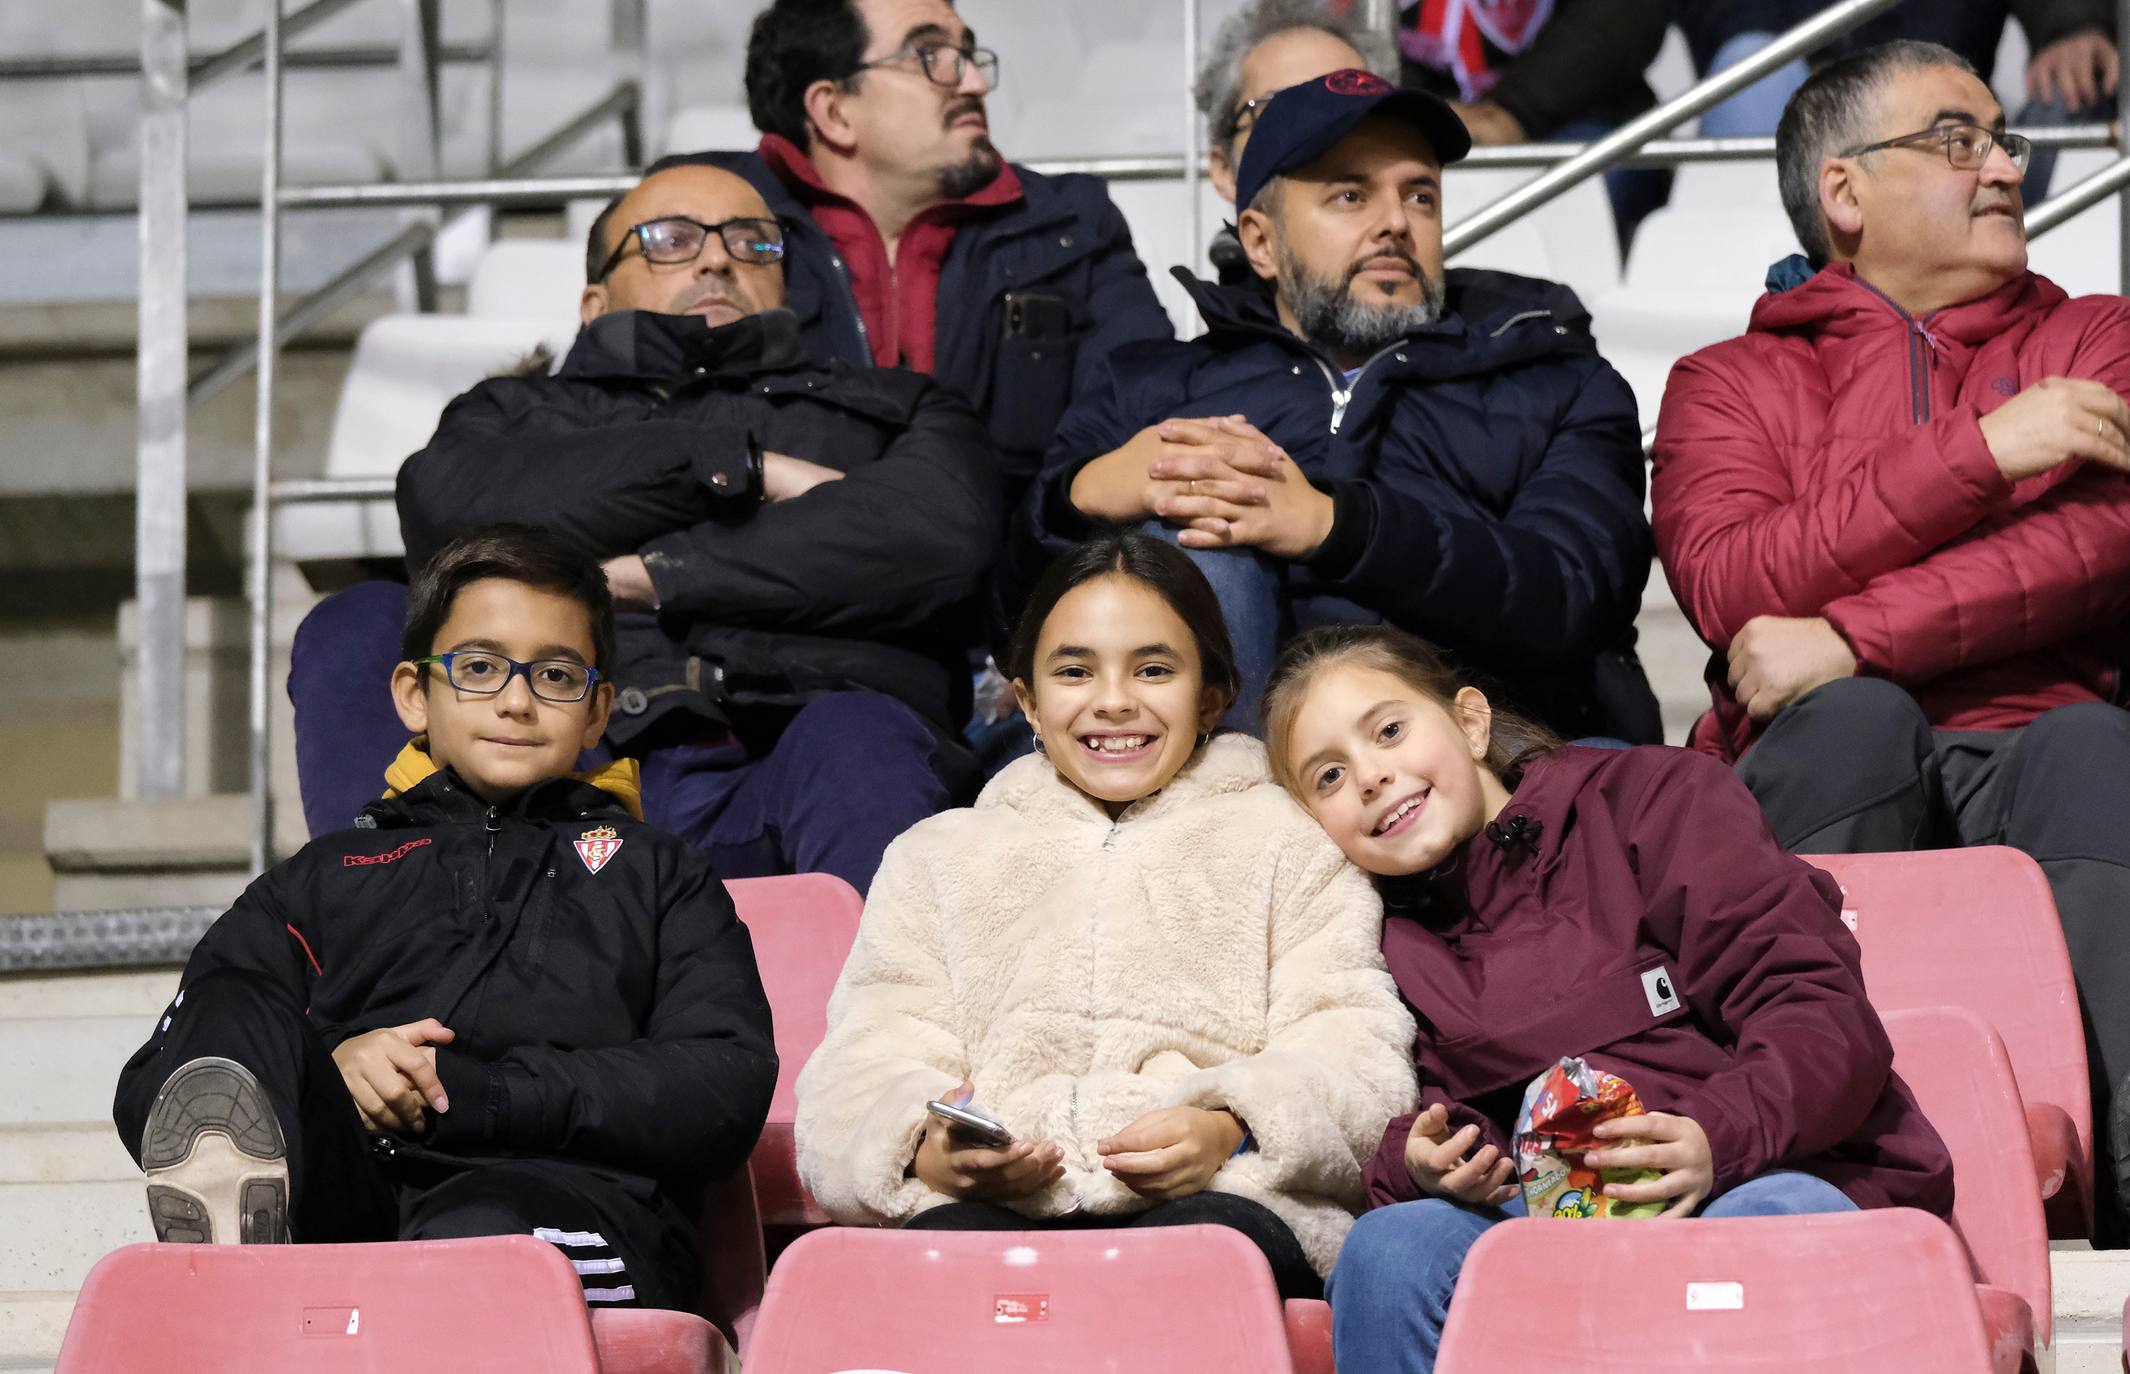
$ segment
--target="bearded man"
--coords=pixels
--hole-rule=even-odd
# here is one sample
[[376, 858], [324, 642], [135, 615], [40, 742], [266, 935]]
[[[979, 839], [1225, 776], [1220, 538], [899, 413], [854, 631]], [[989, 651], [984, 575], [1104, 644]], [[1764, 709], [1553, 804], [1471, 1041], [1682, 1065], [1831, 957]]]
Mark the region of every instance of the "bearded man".
[[1652, 556], [1635, 401], [1596, 351], [1585, 310], [1565, 286], [1497, 272], [1442, 268], [1442, 167], [1467, 153], [1471, 137], [1445, 102], [1349, 68], [1288, 88], [1263, 105], [1237, 175], [1238, 234], [1257, 282], [1226, 288], [1181, 275], [1209, 326], [1199, 340], [1127, 343], [1062, 421], [1042, 472], [1017, 513], [999, 619], [1051, 554], [1098, 523], [1148, 523], [1194, 553], [1222, 600], [1243, 677], [1242, 705], [1228, 722], [1245, 728], [1278, 647], [1297, 630], [1328, 621], [1385, 620], [1439, 643], [1490, 684], [1492, 696], [1570, 737], [1659, 738], [1659, 712], [1634, 652], [1633, 625]]

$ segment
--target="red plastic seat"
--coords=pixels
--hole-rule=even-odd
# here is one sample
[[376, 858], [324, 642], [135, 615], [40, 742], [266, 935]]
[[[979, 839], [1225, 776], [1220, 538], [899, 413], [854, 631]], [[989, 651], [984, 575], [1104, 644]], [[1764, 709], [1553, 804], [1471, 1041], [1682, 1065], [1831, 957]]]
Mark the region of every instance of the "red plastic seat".
[[735, 880], [725, 884], [752, 938], [757, 962], [772, 1009], [779, 1072], [768, 1120], [751, 1162], [761, 1223], [769, 1227], [820, 1226], [830, 1220], [806, 1192], [797, 1173], [793, 1132], [796, 1113], [795, 1080], [808, 1057], [825, 1037], [827, 1002], [855, 940], [863, 905], [862, 897], [845, 881], [825, 873]]
[[1973, 1012], [1947, 1006], [1885, 1013], [1883, 1020], [1895, 1050], [1894, 1069], [1912, 1092], [1951, 1153], [1955, 1171], [1954, 1227], [1972, 1258], [1992, 1336], [1995, 1368], [2004, 1372], [2033, 1367], [2035, 1349], [2051, 1340], [2053, 1314], [2048, 1239], [2040, 1202], [2029, 1181], [2034, 1177], [2031, 1148], [2019, 1126], [2026, 1114], [2004, 1045], [1993, 1028]]
[[1877, 1374], [1981, 1374], [1991, 1368], [1988, 1343], [1966, 1257], [1952, 1231], [1931, 1215], [1908, 1208], [1808, 1216], [1703, 1220], [1680, 1223], [1514, 1219], [1491, 1228], [1470, 1251], [1453, 1299], [1436, 1366], [1437, 1374], [1496, 1374], [1513, 1369], [1565, 1374], [1671, 1371], [1867, 1370]]
[[1805, 857], [1837, 878], [1844, 890], [1844, 914], [1859, 938], [1870, 999], [1881, 1012], [1942, 1005], [1965, 1008], [1984, 1018], [2004, 1040], [2027, 1111], [2028, 1130], [2051, 1233], [2060, 1238], [2086, 1238], [2092, 1229], [2093, 1128], [2085, 1043], [2077, 995], [2052, 894], [2038, 865], [2020, 850], [1989, 846], [1927, 852]]
[[1335, 1374], [1330, 1308], [1327, 1302], [1290, 1298], [1283, 1306], [1289, 1353], [1296, 1374]]
[[655, 1309], [602, 1307], [591, 1310], [591, 1325], [601, 1374], [720, 1374], [728, 1368], [726, 1339], [705, 1319], [688, 1313]]
[[1263, 1255], [1237, 1232], [1215, 1225], [1123, 1231], [1017, 1232], [898, 1231], [830, 1227], [805, 1234], [787, 1248], [771, 1277], [746, 1365], [747, 1374], [817, 1374], [830, 1370], [991, 1370], [1022, 1374], [1082, 1374], [1102, 1370], [1215, 1370], [1237, 1374], [1292, 1374], [1280, 1299]]
[[555, 1246], [523, 1235], [471, 1239], [355, 1245], [241, 1246], [131, 1244], [110, 1253], [92, 1269], [77, 1300], [56, 1365], [61, 1374], [217, 1374], [239, 1368], [304, 1371], [308, 1374], [371, 1374], [382, 1370], [447, 1369], [465, 1374], [600, 1374], [580, 1280]]

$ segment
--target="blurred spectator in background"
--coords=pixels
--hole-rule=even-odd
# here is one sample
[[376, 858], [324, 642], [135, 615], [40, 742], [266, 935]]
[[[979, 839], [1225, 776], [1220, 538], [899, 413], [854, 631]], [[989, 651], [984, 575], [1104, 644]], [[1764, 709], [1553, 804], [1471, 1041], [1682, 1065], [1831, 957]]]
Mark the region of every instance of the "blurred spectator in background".
[[[1987, 82], [1991, 77], [2007, 17], [2015, 17], [2025, 31], [2031, 57], [2026, 73], [2026, 103], [2014, 123], [2045, 126], [2113, 118], [2117, 71], [2112, 0], [1907, 0], [1830, 43], [1814, 60], [1827, 61], [1904, 37], [1938, 43], [1957, 53]], [[1686, 36], [1698, 72], [1706, 76], [1732, 67], [1764, 48], [1780, 34], [1826, 8], [1825, 0], [1671, 0], [1671, 16]], [[1702, 115], [1698, 131], [1711, 138], [1773, 135], [1786, 102], [1805, 80], [1811, 67], [1802, 59], [1790, 62]], [[2038, 149], [2025, 175], [2024, 198], [2029, 205], [2045, 197], [2054, 167], [2054, 152]]]
[[[1353, 18], [1333, 14], [1322, 0], [1255, 0], [1219, 28], [1192, 91], [1197, 108], [1206, 123], [1209, 180], [1222, 198], [1233, 203], [1243, 150], [1262, 107], [1276, 91], [1343, 69], [1365, 69], [1393, 81], [1399, 77], [1397, 55], [1388, 37]], [[1255, 281], [1232, 225], [1221, 228], [1208, 252], [1222, 284], [1232, 285]]]
[[[1667, 27], [1665, 0], [1405, 0], [1398, 35], [1405, 83], [1448, 99], [1478, 146], [1546, 141], [1581, 142], [1601, 137], [1655, 104], [1643, 74], [1660, 49]], [[1662, 203], [1669, 191], [1669, 172], [1653, 169], [1611, 171], [1605, 178], [1623, 245], [1641, 218]]]

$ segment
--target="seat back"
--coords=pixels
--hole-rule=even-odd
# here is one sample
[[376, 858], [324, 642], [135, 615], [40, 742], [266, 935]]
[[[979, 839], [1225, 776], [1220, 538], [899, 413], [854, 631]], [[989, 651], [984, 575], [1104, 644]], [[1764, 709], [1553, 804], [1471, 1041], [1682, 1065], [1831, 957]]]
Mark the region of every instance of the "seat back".
[[1955, 1174], [1954, 1228], [1966, 1245], [1979, 1281], [2007, 1290], [2026, 1301], [2045, 1344], [2050, 1330], [2052, 1301], [2048, 1239], [2040, 1202], [2032, 1183], [2035, 1174], [2022, 1100], [2001, 1038], [1982, 1018], [1964, 1008], [1936, 1007], [1887, 1012], [1882, 1019], [1894, 1047], [1894, 1070], [1913, 1094], [1952, 1155]]
[[379, 1370], [434, 1369], [501, 1374], [600, 1374], [581, 1283], [557, 1247], [524, 1235], [355, 1245], [233, 1246], [136, 1244], [116, 1249], [93, 1267], [78, 1297], [56, 1365], [63, 1374], [216, 1374], [234, 1368], [301, 1369], [310, 1374], [370, 1374]]
[[768, 1122], [751, 1161], [762, 1222], [769, 1226], [820, 1225], [829, 1220], [800, 1185], [795, 1159], [796, 1080], [808, 1057], [825, 1037], [827, 1002], [855, 940], [864, 902], [854, 888], [835, 876], [817, 873], [730, 881], [726, 886], [752, 938], [756, 960], [772, 1008], [779, 1071]]
[[[569, 347], [575, 326], [521, 319], [505, 320], [436, 315], [392, 315], [374, 321], [363, 328], [340, 393], [324, 469], [328, 477], [393, 477], [407, 457], [427, 445], [448, 403], [483, 379], [518, 368], [534, 350], [544, 345], [560, 356]], [[287, 507], [276, 512], [276, 551], [296, 560], [399, 556], [403, 551], [396, 510], [389, 501], [321, 503]]]
[[1989, 1347], [1966, 1257], [1952, 1231], [1934, 1217], [1911, 1208], [1803, 1216], [1701, 1220], [1684, 1224], [1515, 1218], [1492, 1227], [1471, 1250], [1461, 1273], [1435, 1367], [1439, 1374], [1494, 1374], [1502, 1370], [1591, 1371], [1699, 1371], [1711, 1369], [1868, 1369], [1880, 1374], [1989, 1370]]
[[2067, 1118], [2076, 1141], [2067, 1182], [2076, 1212], [2090, 1219], [2093, 1131], [2086, 1051], [2078, 997], [2053, 897], [2038, 863], [2021, 851], [1997, 845], [1938, 851], [1805, 857], [1837, 878], [1843, 889], [1843, 918], [1858, 935], [1869, 997], [1880, 1012], [1926, 1007], [1955, 1006], [1976, 1013], [2001, 1037], [2029, 1115], [2052, 1108]]
[[785, 1251], [770, 1279], [747, 1364], [748, 1374], [811, 1374], [823, 1370], [965, 1370], [1060, 1371], [1186, 1369], [1292, 1374], [1280, 1301], [1265, 1258], [1241, 1233], [1219, 1225], [1038, 1232], [892, 1231], [833, 1227], [806, 1234]]
[[466, 312], [468, 318], [532, 320], [567, 339], [579, 328], [579, 301], [585, 285], [584, 241], [547, 238], [499, 239], [481, 252], [468, 286]]

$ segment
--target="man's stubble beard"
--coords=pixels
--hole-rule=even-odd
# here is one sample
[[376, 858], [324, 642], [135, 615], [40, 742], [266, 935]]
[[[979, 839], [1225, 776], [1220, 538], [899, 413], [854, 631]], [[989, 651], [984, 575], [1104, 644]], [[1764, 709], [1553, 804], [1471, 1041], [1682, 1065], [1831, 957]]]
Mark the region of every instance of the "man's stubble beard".
[[1412, 264], [1421, 281], [1422, 299], [1407, 305], [1374, 305], [1355, 297], [1350, 288], [1361, 264], [1350, 267], [1343, 281], [1335, 283], [1316, 277], [1282, 241], [1276, 248], [1279, 292], [1295, 320], [1301, 337], [1326, 352], [1364, 356], [1371, 354], [1438, 320], [1446, 307], [1446, 285], [1440, 276], [1428, 274], [1410, 255], [1399, 255]]
[[989, 139], [985, 137], [976, 141], [965, 160], [942, 170], [939, 177], [939, 194], [941, 199], [951, 201], [963, 199], [988, 186], [998, 175], [1004, 160]]

